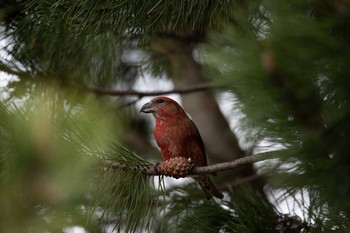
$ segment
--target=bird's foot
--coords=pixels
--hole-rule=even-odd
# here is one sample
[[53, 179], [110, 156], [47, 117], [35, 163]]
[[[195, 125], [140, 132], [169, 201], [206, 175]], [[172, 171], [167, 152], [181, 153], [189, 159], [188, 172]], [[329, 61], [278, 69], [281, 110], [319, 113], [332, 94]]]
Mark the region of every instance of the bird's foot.
[[176, 178], [180, 178], [187, 177], [189, 173], [193, 170], [194, 166], [193, 162], [190, 158], [186, 159], [185, 157], [174, 157], [176, 158], [171, 158], [163, 162], [155, 164], [155, 168], [156, 170], [159, 174]]

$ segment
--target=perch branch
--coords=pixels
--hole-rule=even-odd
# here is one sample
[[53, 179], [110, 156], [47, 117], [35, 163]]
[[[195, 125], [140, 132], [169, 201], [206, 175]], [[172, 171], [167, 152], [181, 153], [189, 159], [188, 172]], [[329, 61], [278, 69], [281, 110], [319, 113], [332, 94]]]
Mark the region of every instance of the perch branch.
[[214, 87], [212, 84], [201, 84], [203, 85], [198, 85], [191, 87], [183, 88], [179, 88], [171, 90], [165, 91], [146, 91], [126, 90], [108, 90], [100, 88], [94, 87], [92, 87], [88, 88], [88, 90], [95, 93], [99, 95], [122, 96], [136, 96], [140, 98], [147, 96], [151, 96], [164, 95], [176, 93], [181, 94], [185, 94], [193, 92], [204, 91], [210, 89]]
[[[194, 167], [194, 169], [188, 173], [190, 175], [207, 174], [233, 169], [249, 164], [270, 159], [278, 158], [281, 151], [274, 151], [270, 152], [266, 152], [248, 156], [235, 160], [227, 162], [220, 163], [212, 165], [199, 167]], [[163, 175], [158, 173], [155, 166], [139, 165], [141, 166], [132, 166], [124, 164], [110, 160], [104, 160], [103, 165], [108, 168], [115, 169], [125, 169], [143, 173], [143, 174], [148, 176], [152, 176]]]

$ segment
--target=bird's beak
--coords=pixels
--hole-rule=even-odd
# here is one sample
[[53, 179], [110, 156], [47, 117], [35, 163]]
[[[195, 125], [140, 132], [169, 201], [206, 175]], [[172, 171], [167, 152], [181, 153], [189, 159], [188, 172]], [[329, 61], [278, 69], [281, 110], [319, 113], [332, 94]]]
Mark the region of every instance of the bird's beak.
[[141, 107], [140, 112], [149, 113], [155, 112], [154, 106], [152, 102], [149, 102], [145, 104]]

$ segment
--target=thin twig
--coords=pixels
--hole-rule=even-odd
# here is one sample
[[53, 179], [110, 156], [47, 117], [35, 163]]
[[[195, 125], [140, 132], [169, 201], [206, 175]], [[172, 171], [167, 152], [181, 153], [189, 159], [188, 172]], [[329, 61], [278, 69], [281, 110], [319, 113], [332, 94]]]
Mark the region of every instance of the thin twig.
[[[194, 167], [194, 169], [188, 173], [190, 175], [207, 174], [233, 169], [249, 164], [270, 159], [278, 158], [281, 151], [274, 151], [270, 152], [266, 152], [254, 155], [248, 156], [235, 160], [227, 162], [206, 166], [198, 167]], [[145, 175], [150, 176], [155, 176], [162, 175], [157, 172], [155, 166], [148, 166], [144, 165], [138, 166], [133, 166], [116, 162], [112, 160], [104, 160], [103, 165], [108, 168], [117, 169], [124, 169], [131, 170], [136, 172], [140, 172]]]
[[171, 90], [165, 91], [146, 91], [126, 90], [108, 90], [100, 88], [94, 87], [88, 88], [88, 90], [95, 93], [99, 95], [122, 96], [136, 96], [140, 98], [147, 96], [154, 96], [171, 94], [176, 93], [181, 94], [185, 94], [193, 92], [204, 91], [210, 89], [214, 87], [212, 84], [200, 84], [202, 85], [198, 85], [191, 87], [183, 88], [179, 88]]

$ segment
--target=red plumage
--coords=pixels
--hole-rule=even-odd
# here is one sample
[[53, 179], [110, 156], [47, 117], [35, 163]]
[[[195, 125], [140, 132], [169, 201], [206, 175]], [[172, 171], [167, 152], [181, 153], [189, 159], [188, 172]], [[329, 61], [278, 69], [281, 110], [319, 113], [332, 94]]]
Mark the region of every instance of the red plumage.
[[[177, 102], [167, 97], [156, 97], [142, 107], [140, 111], [147, 113], [152, 113], [156, 121], [156, 124], [154, 134], [156, 141], [161, 150], [164, 161], [175, 157], [181, 157], [190, 158], [194, 162], [195, 166], [206, 166], [207, 164], [205, 149], [202, 139], [196, 126]], [[192, 176], [199, 184], [205, 193], [206, 196], [209, 200], [213, 195], [221, 199], [224, 195], [219, 191], [210, 179], [208, 175], [196, 175]]]

